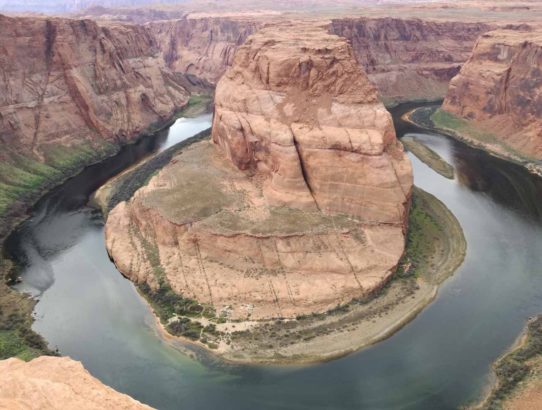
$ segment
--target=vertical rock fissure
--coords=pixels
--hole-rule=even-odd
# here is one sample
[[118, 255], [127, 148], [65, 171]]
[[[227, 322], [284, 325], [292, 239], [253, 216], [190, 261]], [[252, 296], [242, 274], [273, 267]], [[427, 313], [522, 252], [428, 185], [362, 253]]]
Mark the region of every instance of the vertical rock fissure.
[[321, 209], [317, 201], [312, 187], [309, 181], [308, 173], [300, 151], [299, 144], [295, 136], [294, 132], [290, 129], [292, 135], [294, 146], [299, 162], [302, 176], [306, 186], [309, 192], [312, 197], [316, 207], [321, 213]]

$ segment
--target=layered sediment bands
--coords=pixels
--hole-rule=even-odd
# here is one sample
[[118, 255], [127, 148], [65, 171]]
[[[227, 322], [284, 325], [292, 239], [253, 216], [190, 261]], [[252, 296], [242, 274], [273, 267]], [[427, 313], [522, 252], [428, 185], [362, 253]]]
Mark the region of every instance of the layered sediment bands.
[[390, 115], [378, 100], [377, 91], [357, 64], [345, 39], [327, 33], [327, 27], [310, 24], [282, 25], [260, 30], [237, 50], [232, 66], [218, 83], [212, 143], [206, 141], [193, 145], [180, 154], [129, 201], [120, 204], [111, 211], [106, 226], [107, 247], [118, 268], [137, 283], [145, 282], [155, 289], [169, 283], [176, 293], [213, 306], [218, 314], [234, 319], [267, 319], [323, 312], [380, 288], [392, 275], [404, 250], [405, 228], [412, 189], [412, 173], [410, 163], [395, 135]]
[[490, 145], [496, 142], [501, 142], [512, 151], [531, 159], [542, 160], [542, 31], [528, 31], [499, 29], [482, 35], [474, 48], [472, 55], [460, 72], [451, 82], [449, 90], [443, 105], [443, 110], [469, 122], [473, 126], [487, 133], [481, 141]]
[[226, 17], [192, 18], [186, 18], [182, 19], [149, 23], [147, 27], [155, 38], [161, 50], [165, 63], [172, 71], [180, 73], [206, 81], [213, 86], [231, 64], [236, 48], [245, 42], [246, 38], [257, 30], [262, 24], [254, 19]]
[[101, 25], [89, 20], [80, 20], [32, 18], [11, 18], [0, 15], [0, 163], [0, 215], [1, 220], [0, 236], [11, 226], [4, 219], [23, 212], [29, 201], [42, 191], [87, 165], [115, 152], [121, 144], [131, 141], [143, 133], [164, 125], [181, 108], [187, 103], [189, 95], [183, 85], [186, 81], [181, 75], [172, 73], [165, 65], [154, 39], [143, 26], [112, 24]]
[[472, 47], [481, 34], [491, 29], [489, 25], [480, 23], [436, 22], [413, 19], [379, 18], [374, 19], [362, 18], [334, 19], [331, 24], [331, 32], [346, 38], [351, 42], [356, 58], [363, 67], [371, 80], [376, 84], [385, 101], [396, 101], [418, 99], [434, 99], [444, 97], [450, 79], [457, 74], [462, 64], [469, 58]]
[[403, 152], [402, 146], [396, 139], [391, 116], [378, 100], [377, 91], [357, 64], [350, 47], [345, 40], [325, 32], [321, 26], [295, 24], [297, 25], [263, 29], [238, 50], [232, 67], [220, 81], [216, 89], [213, 140], [239, 169], [266, 176], [262, 189], [270, 204], [312, 210], [316, 209], [329, 213], [346, 213], [374, 223], [402, 224], [405, 218], [412, 180], [410, 165]]
[[0, 70], [0, 136], [3, 142], [27, 151], [31, 150], [37, 157], [44, 157], [47, 145], [56, 144], [68, 145], [73, 142], [97, 139], [126, 141], [136, 136], [153, 123], [166, 119], [186, 103], [188, 95], [180, 83], [161, 61], [155, 40], [144, 28], [136, 26], [109, 25], [101, 26], [89, 20], [40, 19], [32, 18], [11, 18], [0, 16], [1, 59]]
[[84, 369], [81, 363], [66, 357], [41, 357], [28, 362], [13, 358], [8, 360], [0, 361], [0, 408], [11, 409], [68, 409], [103, 409], [108, 408], [142, 410], [151, 408], [139, 402], [124, 394], [119, 393], [103, 384]]

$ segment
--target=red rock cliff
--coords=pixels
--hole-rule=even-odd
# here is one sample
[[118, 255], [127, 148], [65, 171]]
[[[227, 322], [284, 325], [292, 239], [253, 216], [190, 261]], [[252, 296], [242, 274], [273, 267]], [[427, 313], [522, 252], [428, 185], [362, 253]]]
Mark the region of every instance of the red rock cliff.
[[148, 28], [157, 41], [167, 66], [173, 71], [196, 77], [214, 85], [232, 62], [235, 49], [242, 44], [250, 34], [254, 33], [262, 23], [250, 18], [208, 17], [210, 18], [186, 18], [175, 20], [149, 23]]
[[352, 214], [372, 222], [403, 224], [405, 220], [412, 179], [409, 163], [396, 139], [391, 116], [379, 101], [376, 89], [356, 62], [346, 41], [334, 35], [325, 34], [320, 26], [298, 24], [262, 29], [237, 51], [233, 65], [220, 81], [216, 89], [213, 139], [238, 168], [263, 174], [269, 177], [265, 192], [270, 202], [279, 205], [292, 205], [298, 207], [315, 207], [326, 212]]
[[18, 147], [24, 151], [32, 151], [36, 157], [43, 157], [46, 145], [57, 144], [68, 145], [86, 140], [100, 139], [125, 141], [131, 139], [155, 122], [165, 120], [186, 103], [188, 96], [186, 91], [162, 62], [154, 39], [144, 28], [136, 26], [124, 26], [115, 24], [103, 26], [89, 20], [14, 18], [0, 16], [0, 134], [3, 143]]
[[481, 33], [491, 30], [488, 24], [452, 22], [436, 22], [413, 19], [380, 18], [374, 19], [360, 18], [336, 19], [331, 22], [331, 32], [346, 38], [351, 42], [356, 58], [376, 85], [385, 100], [433, 99], [444, 97], [449, 80], [458, 73], [461, 66], [469, 57], [472, 46]]
[[0, 15], [0, 163], [0, 237], [9, 229], [11, 218], [20, 214], [39, 193], [85, 166], [115, 152], [121, 144], [132, 140], [150, 127], [164, 123], [187, 102], [189, 95], [183, 86], [185, 80], [180, 74], [174, 74], [166, 67], [154, 38], [141, 26], [114, 24], [101, 25], [89, 20], [75, 20], [52, 18], [11, 18]]
[[494, 142], [502, 143], [505, 149], [515, 151], [528, 158], [541, 160], [542, 154], [542, 31], [520, 31], [503, 29], [490, 32], [482, 35], [474, 48], [472, 55], [460, 72], [452, 81], [443, 106], [444, 110], [467, 121], [473, 126], [493, 135], [484, 143], [492, 144]]

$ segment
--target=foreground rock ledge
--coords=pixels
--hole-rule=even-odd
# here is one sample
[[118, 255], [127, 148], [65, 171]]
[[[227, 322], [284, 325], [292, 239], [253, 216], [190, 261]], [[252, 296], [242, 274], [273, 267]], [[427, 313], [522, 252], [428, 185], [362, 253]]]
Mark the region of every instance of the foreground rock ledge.
[[97, 380], [86, 371], [81, 363], [66, 357], [41, 357], [28, 362], [24, 362], [18, 359], [12, 358], [0, 362], [0, 408], [11, 409], [117, 409], [143, 410], [152, 408], [139, 402], [124, 394], [119, 393]]
[[377, 98], [376, 90], [356, 62], [346, 41], [326, 32], [326, 28], [312, 25], [284, 26], [263, 29], [237, 50], [233, 66], [218, 84], [213, 135], [215, 146], [205, 142], [192, 147], [177, 157], [130, 200], [112, 210], [106, 228], [108, 250], [120, 270], [136, 282], [145, 282], [154, 289], [168, 282], [175, 292], [213, 307], [217, 314], [232, 319], [294, 318], [298, 315], [326, 311], [381, 287], [392, 275], [403, 252], [405, 230], [412, 185], [411, 165], [396, 138], [391, 117]]

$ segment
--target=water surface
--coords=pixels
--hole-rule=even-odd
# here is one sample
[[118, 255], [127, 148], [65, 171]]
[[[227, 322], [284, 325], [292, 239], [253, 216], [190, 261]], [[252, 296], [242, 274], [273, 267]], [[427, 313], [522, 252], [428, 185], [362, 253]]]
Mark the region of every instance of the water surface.
[[[324, 364], [300, 367], [232, 366], [213, 360], [196, 361], [164, 343], [156, 334], [153, 317], [131, 283], [123, 278], [109, 261], [105, 249], [101, 216], [85, 206], [88, 196], [110, 176], [147, 153], [169, 146], [210, 126], [210, 116], [176, 123], [169, 132], [148, 141], [140, 149], [87, 170], [46, 197], [35, 209], [32, 218], [9, 239], [9, 249], [26, 263], [21, 288], [39, 295], [34, 328], [63, 354], [82, 361], [91, 373], [107, 384], [148, 404], [161, 409], [419, 409], [452, 409], [477, 397], [487, 380], [491, 363], [515, 340], [528, 317], [542, 312], [542, 209], [542, 182], [519, 167], [491, 157], [444, 136], [425, 132], [398, 122], [398, 134], [412, 133], [456, 168], [456, 179], [452, 181], [442, 177], [412, 156], [416, 184], [435, 195], [451, 209], [462, 225], [468, 244], [466, 262], [442, 287], [436, 300], [413, 321], [389, 339], [359, 353]], [[402, 106], [395, 110], [396, 118], [411, 106]]]

